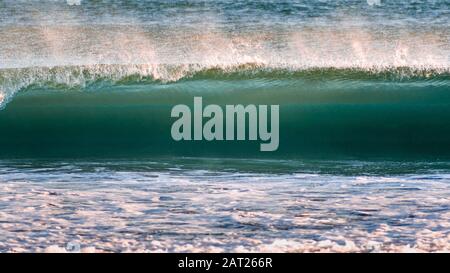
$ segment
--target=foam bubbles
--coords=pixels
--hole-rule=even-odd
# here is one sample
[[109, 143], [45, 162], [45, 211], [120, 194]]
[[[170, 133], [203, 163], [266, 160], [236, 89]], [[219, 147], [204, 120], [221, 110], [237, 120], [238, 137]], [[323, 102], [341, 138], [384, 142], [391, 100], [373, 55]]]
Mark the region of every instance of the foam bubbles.
[[381, 5], [381, 0], [367, 0], [367, 4], [370, 6], [375, 6], [373, 5], [377, 6]]
[[[156, 163], [118, 162], [55, 163], [47, 162], [32, 166], [27, 162], [0, 162], [0, 209], [1, 224], [0, 251], [5, 252], [111, 252], [305, 252], [450, 252], [449, 211], [450, 177], [440, 164], [436, 170], [430, 170], [434, 179], [425, 174], [370, 175], [371, 171], [364, 169], [361, 175], [343, 175], [320, 173], [297, 175], [293, 172], [281, 173], [248, 173], [239, 171], [240, 161], [236, 161], [235, 171], [198, 170], [169, 161]], [[368, 163], [376, 171], [398, 167], [398, 162], [386, 163]], [[413, 163], [421, 172], [433, 166]], [[260, 169], [271, 169], [275, 161], [251, 164], [271, 164]], [[342, 163], [332, 162], [337, 166]]]
[[81, 0], [66, 0], [66, 3], [70, 6], [76, 5], [77, 6], [81, 5]]

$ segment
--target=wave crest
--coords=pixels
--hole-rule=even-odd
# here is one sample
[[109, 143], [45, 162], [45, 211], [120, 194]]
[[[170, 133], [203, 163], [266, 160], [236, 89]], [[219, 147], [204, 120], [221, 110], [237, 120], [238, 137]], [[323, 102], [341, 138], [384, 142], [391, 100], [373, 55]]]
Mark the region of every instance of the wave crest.
[[103, 83], [127, 85], [138, 84], [168, 84], [184, 80], [220, 80], [224, 81], [233, 80], [267, 79], [276, 80], [294, 79], [311, 80], [362, 80], [405, 81], [417, 80], [434, 81], [442, 82], [450, 79], [450, 70], [446, 68], [422, 67], [396, 67], [392, 66], [352, 67], [297, 67], [287, 64], [280, 64], [276, 66], [259, 63], [244, 63], [236, 65], [208, 66], [198, 64], [184, 64], [180, 65], [164, 64], [139, 64], [121, 65], [105, 64], [70, 66], [35, 67], [0, 69], [0, 104], [4, 105], [16, 92], [31, 87], [42, 86], [67, 89], [76, 88], [84, 88], [96, 83]]

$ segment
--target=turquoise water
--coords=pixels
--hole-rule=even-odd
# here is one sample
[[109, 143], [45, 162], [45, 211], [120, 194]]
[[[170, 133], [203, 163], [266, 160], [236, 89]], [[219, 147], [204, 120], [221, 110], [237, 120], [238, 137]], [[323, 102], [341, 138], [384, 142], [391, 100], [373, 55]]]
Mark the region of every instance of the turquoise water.
[[[90, 251], [356, 251], [450, 251], [449, 167], [450, 145], [450, 1], [84, 1], [7, 1], [0, 2], [0, 227], [0, 252], [59, 251], [75, 250]], [[171, 108], [178, 104], [193, 105], [194, 96], [203, 98], [204, 104], [280, 105], [280, 138], [278, 151], [259, 152], [260, 141], [174, 141], [169, 132], [175, 119], [170, 117]]]
[[[157, 82], [151, 79], [123, 79], [116, 83], [103, 79], [87, 84], [84, 88], [45, 84], [41, 86], [34, 85], [16, 94], [0, 113], [0, 155], [4, 157], [142, 157], [158, 155], [173, 156], [206, 156], [245, 157], [251, 155], [255, 157], [282, 158], [316, 157], [333, 158], [337, 157], [439, 159], [449, 158], [450, 152], [450, 74], [431, 71], [431, 75], [400, 75], [419, 71], [400, 70], [383, 72], [372, 72], [347, 70], [327, 71], [319, 70], [294, 72], [286, 71], [260, 71], [252, 67], [232, 73], [221, 71], [200, 72], [191, 78], [168, 83]], [[185, 104], [193, 107], [193, 96], [202, 97], [204, 106], [209, 104], [228, 105], [280, 105], [280, 144], [278, 150], [270, 153], [259, 152], [260, 141], [174, 141], [170, 133], [172, 125], [176, 119], [169, 116], [174, 105]], [[74, 68], [64, 68], [72, 73]], [[46, 73], [64, 73], [52, 71]]]

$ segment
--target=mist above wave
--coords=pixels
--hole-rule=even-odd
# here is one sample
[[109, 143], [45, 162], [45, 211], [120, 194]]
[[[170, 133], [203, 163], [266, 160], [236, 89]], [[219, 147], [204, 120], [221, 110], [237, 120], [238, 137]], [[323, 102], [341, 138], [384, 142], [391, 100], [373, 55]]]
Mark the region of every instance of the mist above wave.
[[[0, 68], [41, 67], [106, 64], [198, 64], [204, 67], [239, 65], [249, 63], [259, 63], [269, 66], [289, 65], [295, 67], [333, 67], [337, 68], [360, 67], [392, 67], [405, 66], [409, 67], [446, 68], [450, 66], [450, 32], [448, 27], [445, 1], [434, 1], [425, 5], [400, 1], [389, 3], [375, 1], [291, 1], [287, 2], [269, 1], [255, 3], [246, 1], [217, 0], [205, 2], [189, 1], [125, 1], [43, 1], [7, 0], [0, 8]], [[69, 5], [74, 2], [78, 5]]]
[[146, 27], [137, 25], [123, 26], [56, 26], [10, 27], [0, 28], [0, 35], [5, 42], [0, 44], [0, 68], [13, 68], [37, 66], [47, 67], [69, 65], [116, 64], [199, 64], [206, 67], [259, 63], [269, 66], [289, 65], [295, 67], [330, 67], [341, 68], [358, 67], [362, 68], [373, 67], [393, 67], [404, 66], [434, 68], [446, 68], [450, 66], [449, 47], [450, 32], [444, 27], [426, 31], [413, 31], [406, 29], [369, 29], [350, 27], [334, 28], [326, 27], [304, 28], [278, 28], [262, 29], [246, 32], [223, 31], [222, 26], [208, 22], [203, 25], [179, 29]]

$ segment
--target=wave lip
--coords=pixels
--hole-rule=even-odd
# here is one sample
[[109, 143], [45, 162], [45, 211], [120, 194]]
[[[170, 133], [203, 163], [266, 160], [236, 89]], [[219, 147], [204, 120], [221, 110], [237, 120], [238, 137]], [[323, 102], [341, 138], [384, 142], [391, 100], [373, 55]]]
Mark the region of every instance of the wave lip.
[[421, 66], [399, 67], [392, 66], [350, 67], [335, 67], [295, 66], [288, 64], [269, 65], [264, 63], [243, 63], [234, 65], [221, 65], [181, 64], [177, 65], [171, 64], [104, 64], [69, 66], [35, 67], [0, 69], [0, 105], [4, 106], [7, 101], [13, 98], [14, 94], [18, 91], [37, 86], [63, 89], [84, 88], [96, 83], [103, 83], [124, 85], [137, 84], [168, 84], [186, 80], [214, 80], [223, 81], [261, 79], [274, 80], [290, 80], [295, 79], [329, 81], [345, 80], [364, 81], [425, 81], [445, 84], [450, 78], [450, 69], [446, 67]]

